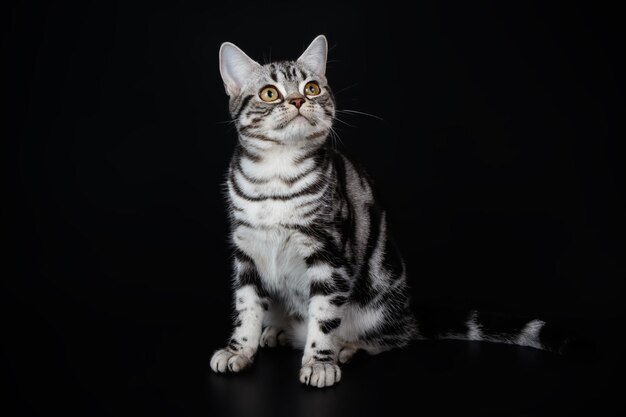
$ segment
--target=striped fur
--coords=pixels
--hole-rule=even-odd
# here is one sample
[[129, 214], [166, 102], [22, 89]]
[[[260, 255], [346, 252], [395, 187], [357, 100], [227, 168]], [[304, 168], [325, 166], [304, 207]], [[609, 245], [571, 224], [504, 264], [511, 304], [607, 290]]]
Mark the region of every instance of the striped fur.
[[[240, 136], [227, 175], [228, 198], [234, 248], [235, 330], [227, 348], [217, 351], [210, 364], [218, 372], [239, 371], [251, 363], [258, 346], [292, 345], [304, 350], [300, 378], [303, 383], [320, 387], [332, 385], [340, 380], [341, 372], [337, 362], [346, 362], [359, 349], [372, 354], [407, 345], [415, 337], [424, 337], [410, 309], [405, 265], [391, 239], [385, 211], [378, 204], [370, 181], [361, 168], [327, 143], [335, 112], [335, 102], [325, 77], [326, 41], [323, 36], [317, 38], [297, 61], [277, 62], [262, 66], [253, 61], [231, 43], [222, 46], [220, 68], [230, 100], [230, 111]], [[494, 340], [473, 316], [464, 321], [465, 332], [438, 335], [442, 337], [463, 337], [473, 340]], [[541, 347], [537, 335], [543, 323], [537, 321], [529, 323], [508, 340], [528, 346]], [[282, 98], [268, 104], [260, 98], [259, 91], [268, 86], [276, 88]], [[312, 81], [318, 83], [322, 92], [316, 96], [307, 96], [303, 86]], [[289, 101], [293, 97], [305, 99], [300, 108]]]

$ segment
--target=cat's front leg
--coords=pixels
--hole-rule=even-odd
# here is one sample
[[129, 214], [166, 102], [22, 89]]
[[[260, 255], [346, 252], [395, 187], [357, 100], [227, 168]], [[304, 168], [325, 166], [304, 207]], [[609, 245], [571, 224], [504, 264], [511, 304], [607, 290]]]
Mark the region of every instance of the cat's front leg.
[[233, 333], [226, 347], [215, 352], [212, 357], [210, 364], [212, 370], [219, 373], [230, 372], [238, 372], [250, 366], [257, 351], [262, 329], [263, 316], [268, 304], [268, 300], [261, 296], [265, 295], [260, 278], [253, 261], [243, 253], [237, 252], [235, 256], [235, 303], [236, 315]]
[[337, 364], [339, 348], [337, 344], [335, 334], [342, 322], [344, 309], [349, 289], [347, 277], [344, 271], [323, 262], [318, 262], [309, 268], [307, 272], [311, 280], [310, 289], [310, 297], [308, 309], [308, 323], [307, 336], [300, 374], [300, 381], [305, 384], [322, 388], [334, 385], [341, 379], [341, 370]]

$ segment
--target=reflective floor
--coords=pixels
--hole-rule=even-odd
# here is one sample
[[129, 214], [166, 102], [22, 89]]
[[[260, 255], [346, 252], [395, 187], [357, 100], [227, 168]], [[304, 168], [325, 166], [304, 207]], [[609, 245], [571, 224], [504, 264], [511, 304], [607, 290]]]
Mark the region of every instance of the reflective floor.
[[[219, 340], [197, 330], [200, 323], [178, 324], [128, 324], [122, 319], [109, 318], [106, 322], [94, 322], [90, 328], [77, 325], [59, 326], [30, 336], [32, 343], [22, 344], [13, 338], [6, 346], [8, 376], [15, 378], [6, 392], [15, 402], [18, 415], [49, 415], [53, 410], [73, 415], [97, 416], [101, 415], [244, 416], [365, 416], [402, 414], [407, 415], [475, 415], [518, 416], [541, 415], [620, 415], [624, 405], [619, 382], [611, 381], [612, 375], [618, 375], [617, 364], [606, 358], [574, 360], [531, 349], [485, 343], [470, 343], [449, 341], [416, 343], [406, 350], [391, 352], [372, 357], [361, 354], [343, 368], [343, 379], [339, 385], [322, 390], [301, 386], [298, 381], [299, 353], [285, 348], [260, 351], [252, 368], [240, 375], [215, 375], [210, 372], [208, 364], [211, 352], [220, 345]], [[22, 337], [29, 338], [28, 329], [22, 329]], [[219, 329], [220, 340], [227, 329]]]

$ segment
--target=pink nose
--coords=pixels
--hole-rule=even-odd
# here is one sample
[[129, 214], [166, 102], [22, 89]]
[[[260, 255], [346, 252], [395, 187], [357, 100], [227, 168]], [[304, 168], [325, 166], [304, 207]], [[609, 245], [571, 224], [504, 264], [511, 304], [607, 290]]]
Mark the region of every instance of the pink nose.
[[304, 99], [302, 98], [291, 98], [293, 99], [289, 100], [289, 103], [293, 105], [298, 109], [301, 107], [304, 102]]

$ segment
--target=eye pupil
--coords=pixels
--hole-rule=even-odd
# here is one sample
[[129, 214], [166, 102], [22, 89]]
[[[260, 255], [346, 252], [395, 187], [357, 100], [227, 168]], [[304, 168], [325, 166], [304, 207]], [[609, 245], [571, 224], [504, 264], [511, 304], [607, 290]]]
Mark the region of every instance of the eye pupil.
[[316, 95], [320, 94], [321, 91], [319, 87], [316, 82], [310, 82], [312, 83], [308, 83], [305, 87], [305, 91], [310, 95]]
[[274, 87], [270, 86], [266, 86], [259, 91], [259, 97], [264, 101], [269, 103], [270, 102], [277, 102], [280, 98], [281, 97], [279, 91]]

